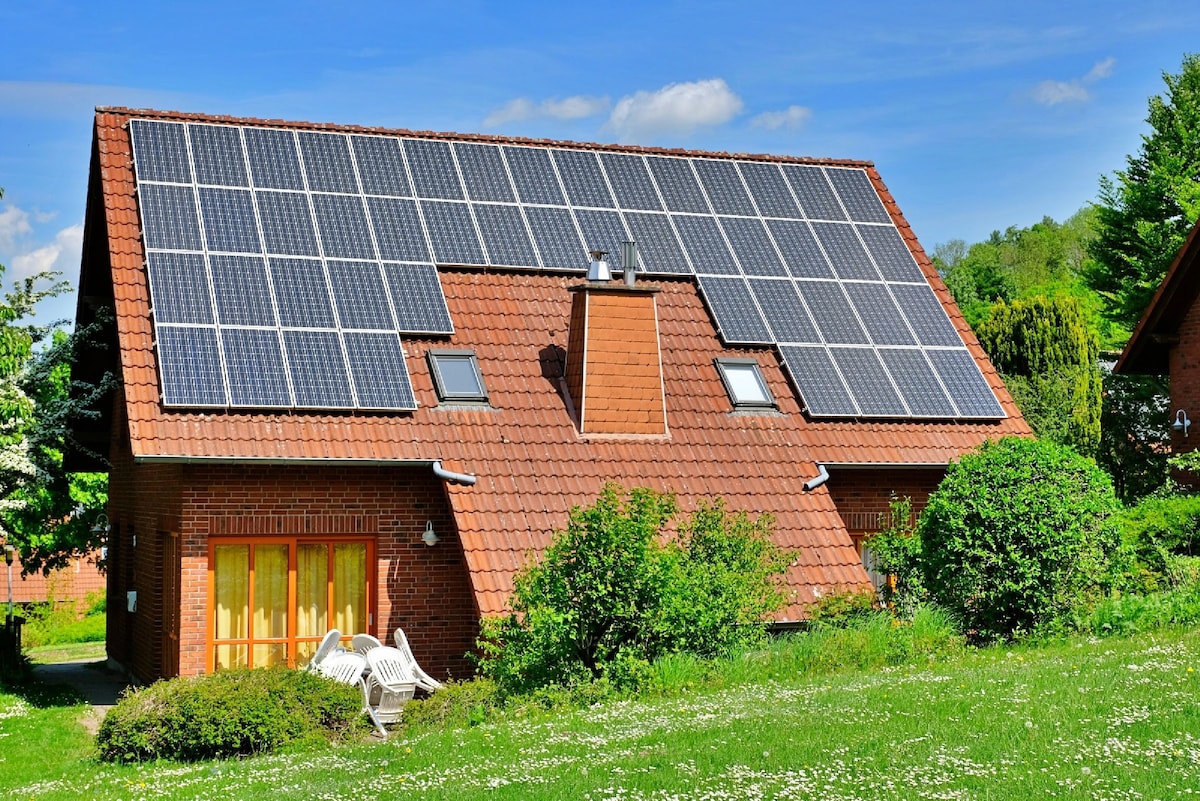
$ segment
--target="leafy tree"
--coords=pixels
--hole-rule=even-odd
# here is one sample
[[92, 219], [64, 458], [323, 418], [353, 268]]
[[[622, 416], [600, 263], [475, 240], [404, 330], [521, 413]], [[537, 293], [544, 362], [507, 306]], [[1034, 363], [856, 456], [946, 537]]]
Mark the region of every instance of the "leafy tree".
[[1192, 54], [1184, 57], [1179, 74], [1163, 73], [1167, 92], [1149, 99], [1149, 133], [1143, 136], [1140, 150], [1127, 158], [1127, 168], [1101, 179], [1095, 238], [1088, 249], [1093, 261], [1085, 276], [1087, 282], [1104, 300], [1106, 314], [1132, 331], [1200, 213], [1200, 55]]
[[1163, 486], [1169, 480], [1167, 467], [1170, 438], [1169, 396], [1164, 377], [1114, 374], [1109, 368], [1102, 368], [1103, 395], [1101, 417], [1101, 437], [1095, 453], [1098, 464], [1111, 476], [1117, 496], [1125, 503], [1133, 503]]
[[914, 524], [911, 497], [891, 496], [888, 513], [881, 515], [881, 529], [866, 542], [873, 558], [875, 570], [888, 577], [880, 591], [881, 599], [903, 618], [909, 618], [927, 597], [920, 563], [921, 541]]
[[1109, 561], [1121, 539], [1113, 516], [1119, 508], [1110, 480], [1093, 462], [1067, 448], [1048, 442], [1014, 437], [988, 442], [951, 465], [918, 522], [922, 570], [932, 600], [958, 615], [965, 627], [984, 639], [1009, 636], [1055, 620], [1083, 604], [1090, 593], [1104, 588], [1109, 578]]

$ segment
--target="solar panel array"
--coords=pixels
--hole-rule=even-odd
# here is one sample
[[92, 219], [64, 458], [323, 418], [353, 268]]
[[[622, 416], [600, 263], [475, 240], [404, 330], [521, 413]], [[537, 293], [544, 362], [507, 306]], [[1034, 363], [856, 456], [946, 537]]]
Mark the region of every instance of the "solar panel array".
[[620, 242], [637, 241], [641, 272], [693, 276], [727, 344], [774, 344], [813, 417], [1000, 418], [1004, 412], [895, 227], [864, 169], [731, 159], [688, 157], [224, 125], [133, 120], [131, 126], [166, 405], [409, 409], [415, 406], [399, 340], [404, 333], [449, 334], [453, 329], [437, 275], [437, 264], [583, 271], [591, 250], [606, 250], [611, 268], [622, 270]]

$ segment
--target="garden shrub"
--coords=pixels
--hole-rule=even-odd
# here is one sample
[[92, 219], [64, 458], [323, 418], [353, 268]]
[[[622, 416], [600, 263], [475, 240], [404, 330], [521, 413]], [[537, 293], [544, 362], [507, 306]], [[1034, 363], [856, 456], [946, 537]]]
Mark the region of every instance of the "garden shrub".
[[879, 611], [875, 592], [871, 590], [850, 590], [830, 593], [819, 598], [808, 610], [810, 625], [814, 627], [835, 628], [847, 628], [876, 615]]
[[912, 502], [910, 497], [892, 495], [888, 512], [881, 516], [881, 529], [867, 540], [866, 545], [874, 560], [873, 569], [888, 578], [880, 588], [881, 600], [900, 617], [908, 619], [927, 597], [920, 560], [921, 545], [912, 514]]
[[1014, 437], [988, 442], [950, 466], [943, 481], [931, 496], [918, 525], [924, 579], [932, 600], [958, 616], [964, 628], [983, 639], [1012, 636], [1071, 613], [1111, 582], [1110, 558], [1119, 544], [1119, 532], [1114, 515], [1119, 507], [1110, 480], [1094, 463], [1066, 447], [1030, 439]]
[[412, 700], [405, 705], [402, 723], [406, 731], [453, 727], [465, 727], [478, 725], [490, 719], [499, 707], [499, 699], [495, 682], [484, 677], [464, 682], [448, 681], [438, 691], [426, 697]]
[[369, 731], [369, 724], [362, 712], [362, 696], [359, 687], [340, 684], [319, 676], [282, 667], [259, 669], [234, 669], [201, 676], [172, 679], [126, 694], [106, 715], [96, 737], [101, 760], [127, 762], [161, 759], [192, 761], [265, 753], [300, 744], [359, 739]]
[[1172, 494], [1145, 498], [1136, 505], [1126, 509], [1120, 515], [1123, 542], [1135, 561], [1132, 567], [1133, 589], [1154, 590], [1165, 584], [1168, 564], [1173, 556], [1200, 556], [1200, 494]]
[[720, 500], [700, 504], [694, 514], [678, 523], [676, 537], [667, 540], [663, 534], [678, 510], [673, 496], [641, 487], [626, 491], [617, 484], [607, 484], [594, 504], [571, 511], [567, 529], [558, 533], [541, 558], [516, 576], [511, 615], [482, 621], [480, 672], [496, 681], [504, 696], [550, 685], [573, 687], [605, 677], [616, 686], [637, 686], [650, 677], [649, 664], [661, 654], [685, 651], [708, 657], [740, 643], [762, 639], [770, 613], [786, 602], [777, 582], [790, 557], [769, 540], [771, 518], [728, 513]]

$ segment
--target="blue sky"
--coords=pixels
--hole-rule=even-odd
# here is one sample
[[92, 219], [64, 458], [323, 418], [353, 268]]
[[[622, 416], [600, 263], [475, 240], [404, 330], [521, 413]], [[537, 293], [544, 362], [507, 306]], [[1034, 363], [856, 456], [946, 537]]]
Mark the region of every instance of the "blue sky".
[[[855, 159], [873, 160], [927, 251], [950, 239], [981, 240], [995, 229], [1032, 224], [1046, 215], [1062, 220], [1095, 198], [1100, 176], [1121, 168], [1145, 131], [1146, 99], [1164, 89], [1160, 74], [1178, 70], [1184, 54], [1200, 47], [1200, 5], [1193, 2], [828, 3], [824, 2], [442, 2], [437, 4], [364, 2], [44, 2], [29, 0], [0, 6], [0, 188], [0, 262], [8, 267], [5, 282], [40, 268], [59, 268], [74, 283], [78, 270], [94, 106], [117, 105], [296, 120]], [[43, 316], [73, 317], [74, 297], [51, 302]]]

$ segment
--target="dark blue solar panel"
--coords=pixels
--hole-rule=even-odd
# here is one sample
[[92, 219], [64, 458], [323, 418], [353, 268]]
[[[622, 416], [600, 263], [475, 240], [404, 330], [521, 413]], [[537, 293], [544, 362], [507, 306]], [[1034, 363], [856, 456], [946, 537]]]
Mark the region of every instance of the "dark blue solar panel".
[[542, 264], [545, 268], [580, 270], [587, 269], [589, 262], [588, 254], [580, 238], [569, 210], [565, 208], [551, 207], [526, 206], [525, 211], [541, 258]]
[[223, 325], [277, 326], [268, 284], [265, 261], [259, 257], [214, 255], [209, 257], [217, 312], [217, 321]]
[[189, 124], [188, 130], [197, 184], [229, 186], [249, 186], [239, 128], [228, 126]]
[[801, 220], [802, 216], [778, 164], [757, 162], [740, 162], [738, 166], [745, 182], [761, 214], [766, 217], [778, 217]]
[[781, 345], [780, 350], [784, 364], [801, 395], [808, 413], [815, 417], [848, 417], [857, 416], [858, 410], [826, 348], [814, 346]]
[[798, 293], [790, 280], [748, 279], [749, 286], [777, 343], [820, 343], [821, 340], [811, 319], [804, 307]]
[[915, 333], [920, 344], [928, 346], [940, 346], [961, 347], [963, 343], [959, 333], [948, 317], [945, 309], [928, 285], [890, 284], [890, 288], [896, 300]]
[[664, 214], [626, 212], [624, 216], [634, 240], [637, 244], [640, 261], [639, 269], [652, 274], [691, 274], [692, 272], [668, 216]]
[[601, 153], [600, 158], [620, 208], [624, 209], [647, 210], [657, 211], [663, 208], [656, 192], [644, 160], [641, 156], [609, 153]]
[[354, 404], [346, 363], [338, 334], [334, 331], [284, 330], [283, 336], [290, 374], [295, 393], [297, 406], [317, 408], [352, 408]]
[[981, 418], [1001, 418], [1005, 415], [989, 385], [982, 375], [978, 365], [966, 349], [947, 350], [927, 350], [927, 355], [958, 409], [958, 417]]
[[406, 199], [369, 197], [366, 201], [380, 255], [383, 260], [398, 261], [430, 261], [431, 257], [414, 201]]
[[292, 192], [257, 191], [255, 196], [262, 225], [262, 231], [267, 253], [319, 256], [308, 198], [305, 194]]
[[228, 252], [257, 253], [263, 252], [254, 210], [252, 197], [250, 190], [201, 187], [198, 191], [207, 247], [209, 251]]
[[718, 219], [742, 268], [743, 273], [747, 275], [785, 277], [787, 273], [773, 245], [762, 220], [745, 218], [726, 217]]
[[242, 128], [254, 186], [261, 188], [304, 190], [305, 186], [292, 131], [249, 127]]
[[834, 348], [829, 349], [863, 415], [870, 416], [905, 417], [910, 415], [890, 380], [874, 348]]
[[395, 333], [379, 333], [345, 332], [344, 338], [351, 374], [357, 393], [359, 407], [367, 409], [410, 410], [417, 408], [402, 350], [400, 339]]
[[454, 148], [468, 195], [471, 199], [476, 200], [513, 203], [516, 199], [498, 146], [469, 143], [455, 143]]
[[202, 245], [193, 187], [187, 186], [149, 184], [139, 184], [138, 197], [143, 223], [144, 242], [147, 248], [182, 250], [202, 250]]
[[442, 290], [436, 268], [432, 265], [386, 264], [385, 272], [397, 318], [398, 330], [402, 332], [436, 334], [452, 334], [454, 329]]
[[766, 222], [783, 257], [789, 274], [796, 278], [835, 278], [832, 270], [808, 224], [804, 222], [787, 220], [767, 220]]
[[160, 181], [180, 183], [192, 183], [192, 175], [188, 155], [184, 124], [141, 120], [130, 120], [130, 131], [136, 163], [137, 181]]
[[744, 279], [737, 277], [715, 277], [702, 275], [697, 279], [704, 299], [715, 319], [721, 335], [727, 344], [743, 343], [770, 344], [774, 341], [758, 310]]
[[904, 319], [884, 284], [860, 283], [848, 282], [843, 285], [873, 342], [878, 345], [913, 345], [917, 344]]
[[653, 156], [647, 156], [647, 163], [669, 211], [708, 214], [710, 209], [688, 159]]
[[851, 220], [859, 222], [893, 223], [865, 171], [861, 169], [827, 168], [829, 178], [849, 215]]
[[618, 212], [587, 209], [575, 209], [575, 215], [589, 251], [600, 250], [607, 253], [606, 260], [612, 270], [623, 270], [622, 250], [621, 243], [630, 240], [630, 236], [625, 230]]
[[897, 230], [892, 226], [877, 226], [857, 225], [855, 227], [883, 276], [887, 281], [925, 282], [924, 276]]
[[736, 167], [732, 161], [704, 159], [691, 160], [716, 214], [757, 216], [757, 213], [742, 183]]
[[331, 192], [358, 194], [359, 190], [351, 158], [347, 137], [339, 134], [302, 131], [297, 134], [310, 191]]
[[154, 327], [162, 384], [163, 404], [170, 406], [225, 406], [227, 402], [216, 329], [212, 327], [183, 327], [159, 324]]
[[520, 201], [527, 204], [531, 203], [555, 205], [566, 205], [565, 199], [552, 166], [548, 151], [542, 148], [505, 146], [504, 151]]
[[871, 262], [852, 225], [821, 222], [811, 224], [817, 237], [839, 278], [878, 281], [881, 277]]
[[222, 328], [220, 333], [224, 352], [232, 406], [269, 407], [287, 407], [293, 405], [284, 367], [278, 329]]
[[350, 136], [363, 191], [367, 194], [404, 197], [412, 197], [412, 191], [406, 170], [399, 140], [391, 137], [359, 136]]
[[417, 196], [423, 198], [461, 200], [464, 196], [449, 144], [443, 141], [402, 139], [415, 187]]
[[804, 299], [825, 342], [831, 344], [867, 344], [868, 340], [839, 284], [832, 281], [798, 281], [796, 285]]
[[473, 204], [473, 208], [488, 254], [489, 262], [494, 265], [501, 265], [525, 267], [538, 267], [538, 259], [518, 206], [512, 205]]
[[210, 324], [214, 323], [211, 296], [204, 258], [200, 253], [170, 253], [150, 252], [147, 256], [150, 289], [155, 323], [177, 323]]
[[954, 407], [946, 396], [925, 357], [919, 349], [880, 349], [879, 354], [913, 415], [924, 417], [950, 418], [955, 416]]
[[571, 204], [575, 206], [614, 208], [615, 204], [606, 184], [595, 153], [591, 151], [559, 150], [551, 150], [552, 156]]
[[800, 204], [802, 211], [806, 218], [814, 220], [845, 220], [846, 216], [825, 176], [824, 171], [818, 167], [789, 164], [782, 166], [786, 178]]
[[312, 198], [319, 233], [325, 256], [335, 258], [376, 258], [363, 206], [363, 198], [351, 196], [313, 194]]
[[327, 266], [333, 298], [343, 329], [397, 330], [389, 306], [379, 265], [373, 262], [353, 262], [329, 261]]
[[701, 274], [738, 275], [740, 272], [714, 218], [682, 215], [674, 215], [673, 220], [685, 250], [689, 256], [695, 272]]
[[320, 261], [300, 259], [269, 258], [269, 266], [281, 326], [293, 327], [334, 328], [336, 324], [324, 269]]
[[442, 264], [482, 265], [486, 263], [467, 203], [422, 201], [420, 205], [426, 223], [436, 262]]

